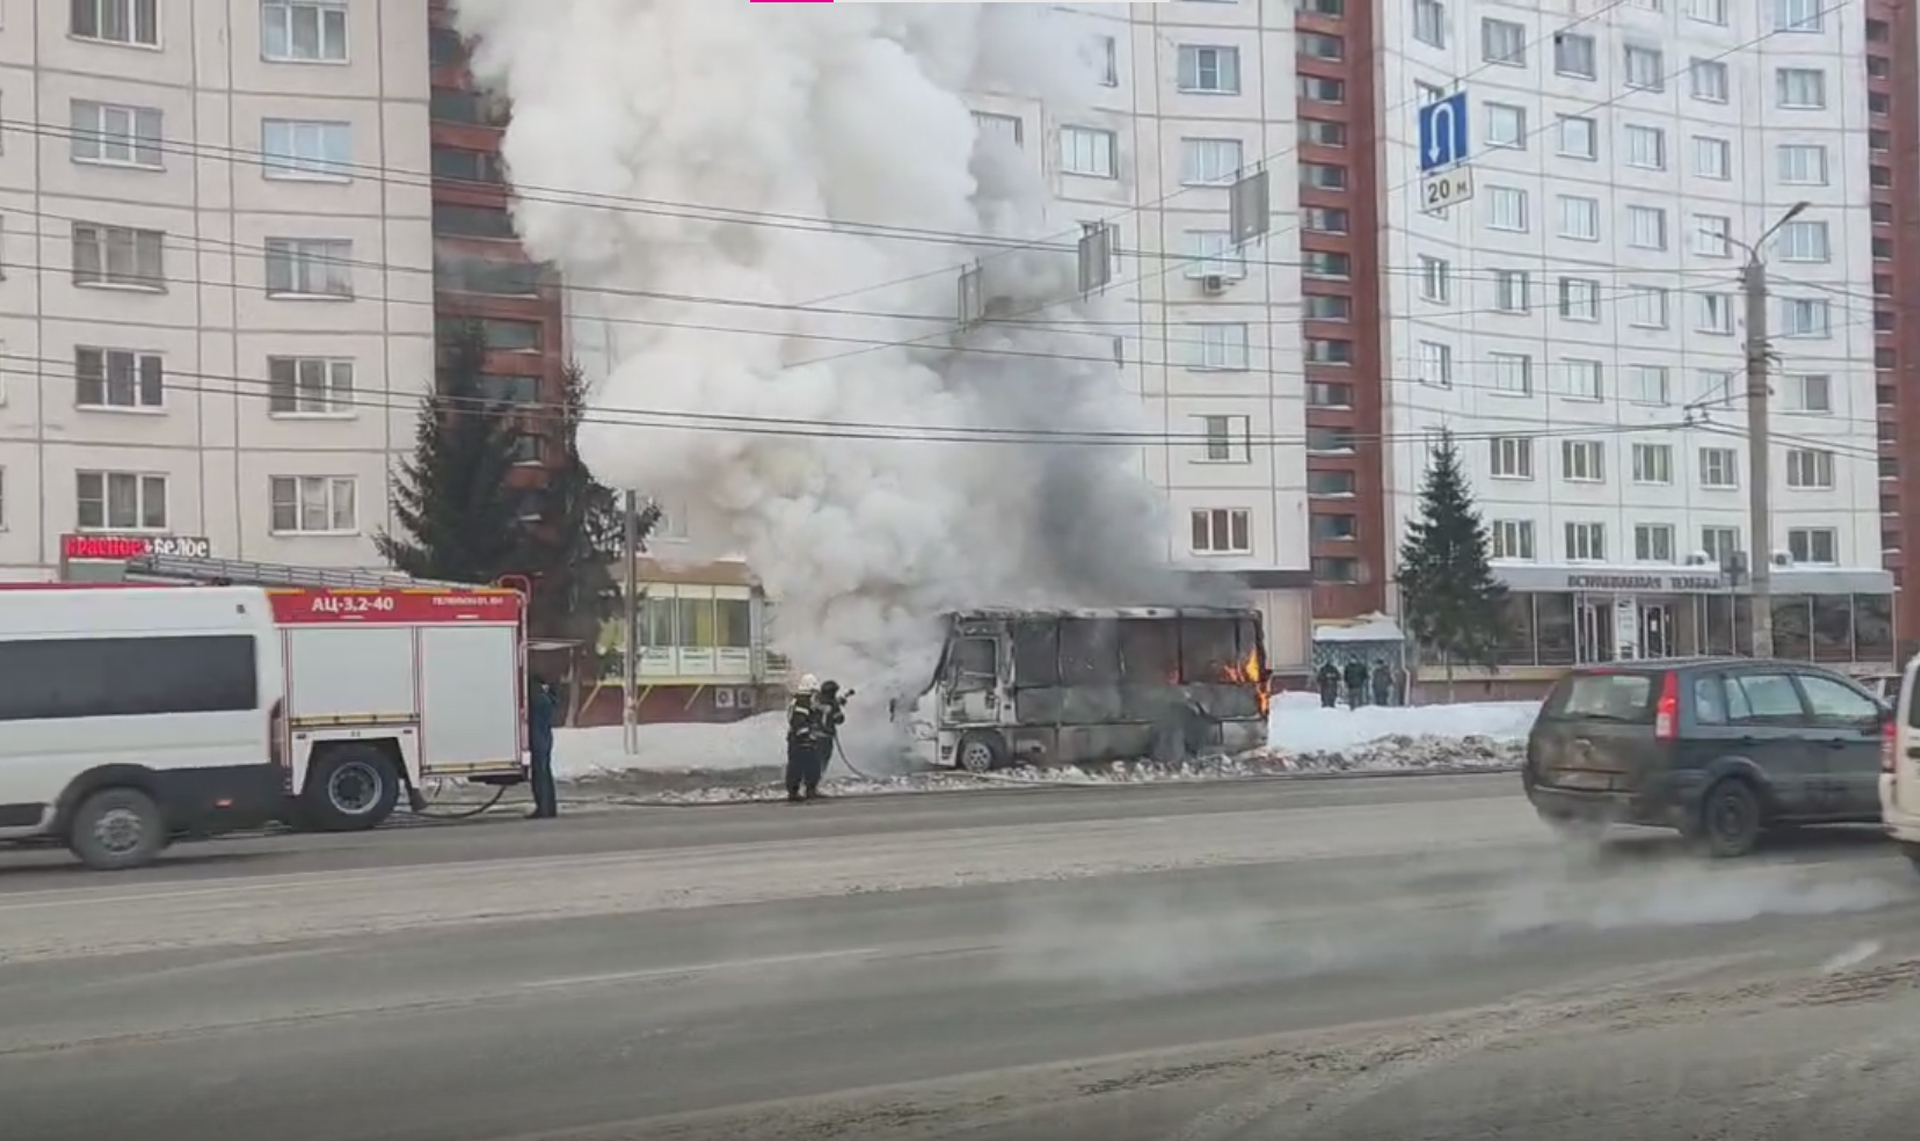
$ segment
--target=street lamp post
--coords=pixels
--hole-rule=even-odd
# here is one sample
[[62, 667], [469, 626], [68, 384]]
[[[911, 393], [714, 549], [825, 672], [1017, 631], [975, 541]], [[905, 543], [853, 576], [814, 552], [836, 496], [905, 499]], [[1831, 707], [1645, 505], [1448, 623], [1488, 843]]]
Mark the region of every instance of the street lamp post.
[[1750, 514], [1749, 577], [1753, 657], [1773, 657], [1772, 600], [1771, 489], [1769, 301], [1765, 263], [1761, 252], [1768, 240], [1811, 205], [1804, 201], [1794, 204], [1750, 245], [1742, 244], [1749, 254], [1740, 276], [1745, 302], [1745, 370], [1747, 415], [1749, 506]]

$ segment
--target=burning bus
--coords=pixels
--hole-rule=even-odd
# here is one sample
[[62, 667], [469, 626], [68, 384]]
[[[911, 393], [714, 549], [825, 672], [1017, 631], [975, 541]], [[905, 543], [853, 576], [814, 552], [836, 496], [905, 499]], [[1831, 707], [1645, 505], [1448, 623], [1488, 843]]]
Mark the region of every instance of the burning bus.
[[1268, 674], [1261, 615], [1253, 609], [1182, 607], [1054, 610], [976, 610], [947, 615], [944, 647], [931, 685], [916, 701], [896, 705], [895, 717], [906, 720], [916, 758], [932, 766], [983, 772], [1016, 764], [1062, 765], [1144, 758], [1173, 762], [1204, 754], [1243, 752], [1267, 744]]

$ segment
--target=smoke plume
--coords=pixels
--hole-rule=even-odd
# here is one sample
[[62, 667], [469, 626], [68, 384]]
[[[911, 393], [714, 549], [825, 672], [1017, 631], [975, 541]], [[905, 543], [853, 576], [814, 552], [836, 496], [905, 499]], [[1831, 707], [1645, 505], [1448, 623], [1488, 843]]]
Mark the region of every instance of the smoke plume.
[[[1093, 88], [1084, 35], [1047, 6], [955, 4], [825, 8], [656, 0], [460, 0], [459, 30], [475, 38], [475, 79], [513, 101], [503, 154], [519, 188], [516, 222], [532, 255], [553, 262], [579, 294], [572, 304], [607, 322], [613, 366], [592, 394], [595, 417], [580, 441], [586, 460], [605, 482], [691, 507], [698, 557], [743, 552], [781, 606], [777, 640], [806, 668], [869, 684], [925, 682], [937, 613], [976, 605], [1099, 605], [1168, 600], [1176, 579], [1165, 567], [1165, 523], [1137, 452], [1111, 435], [1142, 430], [1139, 400], [1125, 389], [1108, 334], [1081, 323], [1097, 315], [1076, 297], [1076, 260], [1062, 234], [1076, 218], [1052, 205], [1038, 173], [1048, 145], [1030, 116], [1024, 149], [976, 127], [963, 92], [1000, 90], [1071, 107]], [[980, 258], [985, 304], [1000, 320], [958, 332], [959, 268]], [[983, 443], [981, 429], [1047, 433], [1039, 442]], [[1009, 249], [1009, 239], [1043, 239], [1048, 249]]]

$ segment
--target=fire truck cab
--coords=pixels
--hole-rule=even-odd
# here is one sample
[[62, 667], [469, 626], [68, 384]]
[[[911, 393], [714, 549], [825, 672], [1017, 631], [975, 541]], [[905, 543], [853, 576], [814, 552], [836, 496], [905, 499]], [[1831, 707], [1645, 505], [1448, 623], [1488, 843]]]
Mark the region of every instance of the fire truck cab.
[[278, 632], [285, 680], [289, 825], [328, 831], [373, 829], [388, 819], [404, 796], [416, 812], [425, 809], [427, 785], [449, 779], [499, 787], [525, 781], [526, 597], [519, 589], [425, 582], [397, 574], [302, 568], [154, 553], [127, 558], [123, 577], [126, 584], [245, 585], [266, 588]]

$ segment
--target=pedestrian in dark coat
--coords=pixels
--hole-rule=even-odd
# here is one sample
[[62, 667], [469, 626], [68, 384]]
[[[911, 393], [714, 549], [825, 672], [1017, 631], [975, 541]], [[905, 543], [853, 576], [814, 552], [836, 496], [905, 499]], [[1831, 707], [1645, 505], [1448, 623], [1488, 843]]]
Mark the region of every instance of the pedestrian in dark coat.
[[557, 695], [546, 680], [537, 676], [532, 681], [528, 704], [528, 741], [530, 756], [530, 779], [535, 806], [529, 819], [549, 819], [557, 817], [557, 791], [553, 767], [554, 730], [558, 711]]
[[1327, 662], [1316, 673], [1316, 683], [1323, 708], [1335, 708], [1338, 703], [1341, 680], [1340, 670], [1331, 662]]
[[1369, 672], [1365, 663], [1357, 658], [1349, 661], [1342, 674], [1346, 685], [1349, 708], [1356, 709], [1366, 703]]

